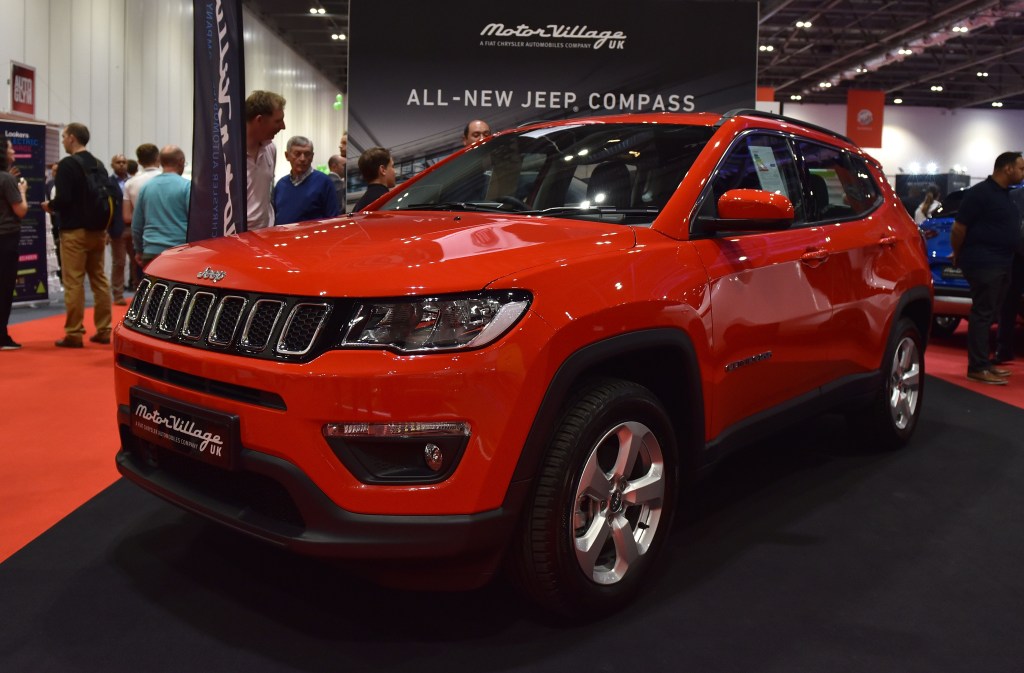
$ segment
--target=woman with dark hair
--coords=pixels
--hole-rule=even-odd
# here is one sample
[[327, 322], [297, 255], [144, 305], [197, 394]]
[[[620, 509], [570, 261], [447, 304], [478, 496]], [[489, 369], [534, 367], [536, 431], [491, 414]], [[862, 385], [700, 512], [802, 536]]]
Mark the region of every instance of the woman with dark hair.
[[19, 246], [22, 219], [28, 211], [28, 205], [26, 197], [27, 184], [24, 178], [17, 177], [10, 172], [15, 158], [13, 147], [6, 138], [0, 138], [0, 350], [15, 350], [22, 347], [10, 337], [7, 330], [16, 282]]
[[941, 205], [940, 200], [940, 191], [937, 185], [933, 184], [929, 184], [923, 201], [915, 211], [914, 216], [915, 222], [919, 224], [923, 223], [926, 219], [930, 218]]

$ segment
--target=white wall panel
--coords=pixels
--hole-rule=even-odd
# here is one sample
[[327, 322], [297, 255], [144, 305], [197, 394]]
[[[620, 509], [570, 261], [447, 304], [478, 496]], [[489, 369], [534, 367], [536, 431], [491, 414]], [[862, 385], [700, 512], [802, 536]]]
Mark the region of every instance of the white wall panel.
[[[193, 87], [192, 0], [0, 0], [0, 9], [5, 31], [0, 43], [0, 64], [6, 72], [12, 59], [37, 68], [37, 119], [63, 125], [75, 120], [88, 125], [91, 134], [90, 150], [105, 162], [117, 151], [134, 158], [134, 149], [143, 142], [180, 145], [191, 160]], [[325, 164], [336, 148], [344, 126], [343, 114], [331, 108], [338, 90], [245, 9], [243, 19], [245, 32], [246, 92], [259, 88], [276, 91], [286, 97], [286, 130], [276, 138], [282, 148], [291, 134], [307, 135], [315, 142], [317, 164]], [[9, 93], [0, 94], [0, 111], [10, 110]], [[284, 175], [290, 168], [279, 151], [278, 175]]]

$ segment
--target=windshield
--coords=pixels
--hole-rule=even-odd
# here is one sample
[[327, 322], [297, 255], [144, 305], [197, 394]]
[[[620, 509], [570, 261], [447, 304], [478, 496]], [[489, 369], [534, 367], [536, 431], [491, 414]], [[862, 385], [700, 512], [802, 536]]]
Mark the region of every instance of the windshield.
[[535, 129], [498, 136], [413, 181], [382, 206], [381, 210], [466, 210], [512, 212], [536, 215], [553, 215], [631, 224], [650, 224], [670, 198], [714, 131], [708, 127], [647, 124], [607, 124], [599, 123]]

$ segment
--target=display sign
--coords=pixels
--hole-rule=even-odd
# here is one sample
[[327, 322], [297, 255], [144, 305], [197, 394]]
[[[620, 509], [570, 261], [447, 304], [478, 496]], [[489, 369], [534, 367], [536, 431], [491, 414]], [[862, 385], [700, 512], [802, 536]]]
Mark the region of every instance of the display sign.
[[464, 127], [470, 120], [483, 119], [494, 132], [530, 121], [619, 113], [724, 111], [755, 106], [758, 4], [657, 0], [628, 6], [616, 0], [568, 1], [527, 0], [503, 5], [482, 5], [464, 0], [444, 4], [444, 19], [437, 31], [425, 32], [424, 27], [437, 25], [437, 5], [409, 0], [385, 3], [352, 2], [349, 10], [352, 33], [387, 26], [387, 47], [372, 39], [351, 40], [349, 63], [349, 142], [356, 154], [375, 145], [390, 149], [404, 176], [461, 147]]
[[15, 113], [35, 117], [35, 68], [12, 61], [11, 66], [11, 110]]
[[238, 447], [238, 436], [239, 420], [237, 415], [224, 414], [201, 408], [133, 386], [130, 392], [131, 420], [131, 430], [134, 435], [152, 444], [187, 455], [195, 459], [227, 469], [233, 468]]
[[194, 115], [192, 183], [187, 238], [188, 242], [246, 231], [246, 216], [245, 97], [242, 26], [242, 5], [240, 0], [193, 0], [194, 21]]
[[28, 183], [27, 200], [29, 204], [28, 212], [22, 220], [18, 267], [14, 298], [15, 302], [39, 301], [48, 299], [46, 240], [46, 216], [40, 206], [45, 194], [45, 152], [46, 126], [41, 123], [0, 120], [0, 134], [13, 146], [15, 153], [14, 166]]
[[850, 89], [848, 93], [847, 108], [847, 135], [854, 143], [866, 148], [881, 148], [885, 98], [885, 91], [863, 90]]

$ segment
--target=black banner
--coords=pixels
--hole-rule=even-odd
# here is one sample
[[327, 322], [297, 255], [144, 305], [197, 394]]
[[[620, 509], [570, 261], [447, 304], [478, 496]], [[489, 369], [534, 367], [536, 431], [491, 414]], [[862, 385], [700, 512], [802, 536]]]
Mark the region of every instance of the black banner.
[[194, 0], [194, 119], [192, 184], [187, 238], [188, 242], [243, 232], [246, 228], [245, 97], [241, 0]]
[[28, 302], [48, 299], [47, 274], [47, 233], [45, 213], [39, 205], [45, 198], [45, 153], [46, 129], [45, 124], [0, 120], [0, 134], [10, 142], [16, 152], [14, 164], [28, 183], [27, 199], [30, 207], [22, 221], [18, 268], [14, 302]]
[[461, 147], [464, 125], [472, 119], [484, 119], [495, 132], [530, 121], [635, 112], [719, 112], [755, 105], [757, 49], [757, 3], [662, 0], [624, 4], [619, 0], [529, 0], [500, 4], [452, 0], [444, 4], [444, 19], [439, 24], [437, 4], [408, 0], [393, 0], [387, 3], [351, 2], [350, 23], [353, 33], [387, 26], [386, 50], [374, 39], [351, 40], [348, 89], [350, 159], [372, 145], [390, 148], [403, 177]]

